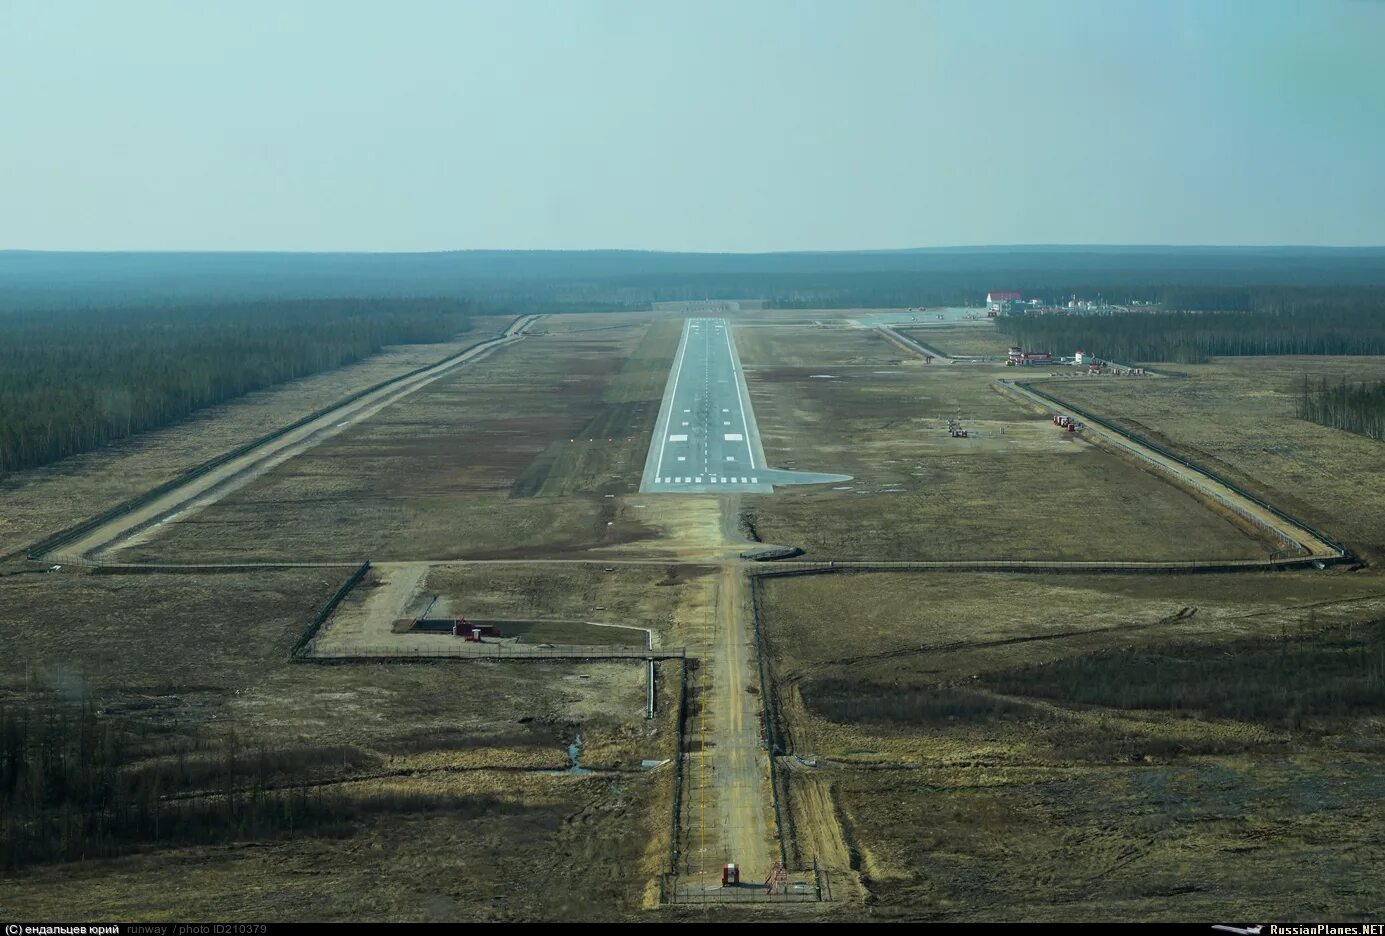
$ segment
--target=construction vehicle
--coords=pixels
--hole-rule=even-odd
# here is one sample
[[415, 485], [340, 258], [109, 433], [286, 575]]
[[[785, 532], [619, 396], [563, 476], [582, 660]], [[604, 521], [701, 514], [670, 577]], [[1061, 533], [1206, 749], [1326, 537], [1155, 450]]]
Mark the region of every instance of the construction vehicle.
[[728, 863], [723, 866], [721, 880], [721, 887], [734, 887], [739, 886], [740, 882], [739, 867], [734, 863]]

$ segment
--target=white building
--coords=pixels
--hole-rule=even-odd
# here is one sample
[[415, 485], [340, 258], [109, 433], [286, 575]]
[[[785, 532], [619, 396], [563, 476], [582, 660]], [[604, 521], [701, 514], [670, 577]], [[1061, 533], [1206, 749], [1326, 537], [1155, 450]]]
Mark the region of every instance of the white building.
[[1020, 293], [1013, 291], [992, 291], [987, 293], [986, 300], [988, 309], [995, 312], [1008, 312], [1013, 305], [1023, 301]]

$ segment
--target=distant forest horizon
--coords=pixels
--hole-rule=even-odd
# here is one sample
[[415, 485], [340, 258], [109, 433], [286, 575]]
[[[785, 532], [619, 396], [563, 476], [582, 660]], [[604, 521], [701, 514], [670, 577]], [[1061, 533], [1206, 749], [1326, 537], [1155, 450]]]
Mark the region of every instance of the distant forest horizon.
[[[1019, 343], [1050, 349], [1085, 345], [1118, 360], [1196, 362], [1221, 354], [1385, 354], [1385, 248], [934, 248], [881, 252], [706, 255], [629, 252], [477, 251], [430, 254], [63, 253], [0, 251], [0, 476], [108, 445], [251, 392], [363, 359], [392, 344], [446, 342], [471, 329], [476, 315], [647, 310], [654, 301], [699, 299], [761, 299], [778, 308], [906, 307], [983, 304], [986, 292], [1005, 289], [1055, 301], [1073, 294], [1120, 303], [1140, 300], [1176, 310], [1216, 313], [1124, 316], [1026, 316], [1001, 319], [1001, 328]], [[1358, 392], [1339, 401], [1323, 392], [1318, 409], [1373, 427], [1377, 405]]]
[[1372, 287], [1373, 299], [1385, 294], [1385, 247], [1020, 245], [778, 253], [679, 253], [631, 250], [466, 250], [429, 253], [156, 252], [104, 252], [0, 251], [0, 311], [174, 305], [190, 302], [340, 298], [463, 298], [493, 312], [630, 310], [665, 300], [755, 298], [780, 307], [899, 307], [946, 304], [980, 304], [988, 290], [1013, 290], [1053, 298], [1074, 293], [1122, 302], [1137, 299], [1212, 310], [1252, 311], [1279, 289]]

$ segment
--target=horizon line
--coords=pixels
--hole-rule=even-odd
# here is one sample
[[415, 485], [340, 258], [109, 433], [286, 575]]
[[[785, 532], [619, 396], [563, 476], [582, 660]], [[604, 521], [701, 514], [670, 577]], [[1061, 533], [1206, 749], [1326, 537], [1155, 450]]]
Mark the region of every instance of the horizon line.
[[875, 254], [962, 251], [1047, 250], [1239, 250], [1368, 251], [1385, 250], [1385, 244], [1235, 244], [1190, 243], [1186, 244], [1152, 243], [1056, 243], [963, 244], [899, 247], [823, 248], [743, 250], [715, 249], [700, 250], [623, 247], [538, 248], [532, 247], [480, 247], [401, 250], [290, 248], [217, 249], [141, 248], [44, 248], [0, 247], [0, 254], [121, 254], [234, 255], [305, 255], [441, 256], [451, 254], [500, 253], [519, 254], [630, 254], [710, 256], [766, 256], [844, 254]]

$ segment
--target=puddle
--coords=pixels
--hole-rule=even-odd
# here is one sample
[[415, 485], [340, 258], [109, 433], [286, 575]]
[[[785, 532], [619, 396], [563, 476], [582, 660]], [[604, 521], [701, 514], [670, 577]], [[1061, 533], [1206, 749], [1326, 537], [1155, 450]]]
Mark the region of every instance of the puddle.
[[590, 773], [590, 770], [581, 766], [580, 762], [580, 758], [582, 751], [582, 741], [580, 733], [575, 737], [575, 741], [568, 745], [567, 752], [571, 763], [569, 767], [565, 772], [568, 774], [581, 775]]

